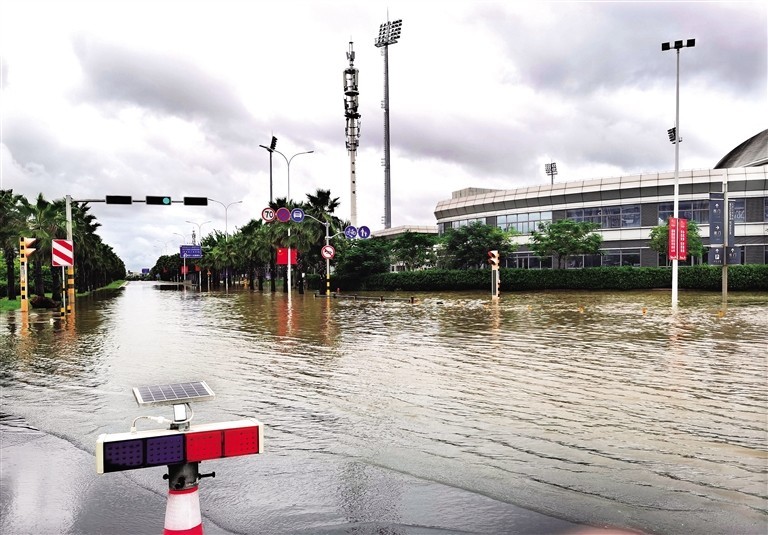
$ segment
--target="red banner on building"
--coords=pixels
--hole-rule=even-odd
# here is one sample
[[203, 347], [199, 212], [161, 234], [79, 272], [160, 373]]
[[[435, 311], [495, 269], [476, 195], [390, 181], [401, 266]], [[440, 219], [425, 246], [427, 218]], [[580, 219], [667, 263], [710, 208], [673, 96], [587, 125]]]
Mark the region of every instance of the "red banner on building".
[[678, 234], [678, 219], [671, 216], [668, 220], [668, 256], [669, 260], [677, 260], [678, 258], [677, 244]]
[[[288, 261], [288, 248], [284, 248], [280, 247], [277, 251], [277, 265], [287, 265]], [[297, 249], [291, 249], [291, 265], [295, 265], [297, 258]]]

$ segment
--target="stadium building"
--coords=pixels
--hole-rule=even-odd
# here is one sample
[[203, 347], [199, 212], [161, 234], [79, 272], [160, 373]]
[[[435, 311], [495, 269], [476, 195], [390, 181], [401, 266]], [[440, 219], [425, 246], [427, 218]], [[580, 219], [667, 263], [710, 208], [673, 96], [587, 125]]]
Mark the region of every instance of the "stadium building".
[[[568, 267], [614, 266], [619, 265], [651, 267], [667, 265], [667, 258], [648, 247], [651, 228], [664, 224], [673, 212], [674, 190], [674, 172], [564, 182], [506, 190], [467, 188], [453, 193], [451, 199], [438, 202], [435, 213], [439, 233], [478, 221], [483, 223], [517, 231], [518, 251], [504, 260], [507, 267], [532, 268], [548, 268], [553, 266], [553, 258], [537, 258], [527, 247], [530, 232], [537, 229], [539, 224], [564, 219], [597, 223], [603, 240], [601, 254], [569, 258]], [[735, 204], [735, 246], [741, 250], [741, 263], [768, 264], [768, 129], [732, 149], [713, 169], [679, 171], [679, 217], [697, 222], [705, 249], [703, 262], [707, 262], [706, 249], [710, 243], [709, 208], [710, 193], [721, 193], [727, 184], [727, 198]], [[689, 257], [688, 264], [699, 261]]]

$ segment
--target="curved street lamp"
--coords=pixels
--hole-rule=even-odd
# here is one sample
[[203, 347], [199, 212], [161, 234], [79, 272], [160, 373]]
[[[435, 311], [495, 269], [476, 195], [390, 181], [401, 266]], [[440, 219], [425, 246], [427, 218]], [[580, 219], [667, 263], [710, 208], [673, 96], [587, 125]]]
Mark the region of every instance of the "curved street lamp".
[[[304, 154], [311, 154], [315, 150], [311, 150], [297, 153], [288, 158], [282, 152], [272, 149], [271, 152], [275, 152], [281, 155], [287, 163], [287, 194], [286, 203], [290, 203], [291, 198], [290, 195], [290, 166], [291, 162], [296, 156]], [[288, 251], [287, 277], [288, 291], [288, 298], [291, 299], [292, 281], [291, 250], [290, 239], [291, 234], [290, 225], [288, 231], [288, 236], [289, 240]]]

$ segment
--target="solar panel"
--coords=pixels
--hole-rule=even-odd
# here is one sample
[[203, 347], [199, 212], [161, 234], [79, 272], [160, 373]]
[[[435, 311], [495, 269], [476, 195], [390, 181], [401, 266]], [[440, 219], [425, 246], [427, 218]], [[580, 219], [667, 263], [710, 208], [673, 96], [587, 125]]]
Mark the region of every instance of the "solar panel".
[[133, 387], [133, 392], [139, 406], [164, 405], [185, 403], [191, 401], [202, 401], [214, 399], [215, 395], [208, 385], [203, 381], [193, 382], [178, 383], [150, 386]]

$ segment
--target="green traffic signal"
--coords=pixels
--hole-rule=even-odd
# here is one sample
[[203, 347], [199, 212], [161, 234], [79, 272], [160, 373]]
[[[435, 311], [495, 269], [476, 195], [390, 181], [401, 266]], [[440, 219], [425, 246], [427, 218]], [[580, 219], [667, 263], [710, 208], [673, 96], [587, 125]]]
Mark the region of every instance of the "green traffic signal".
[[146, 205], [170, 205], [172, 201], [170, 196], [146, 196]]

